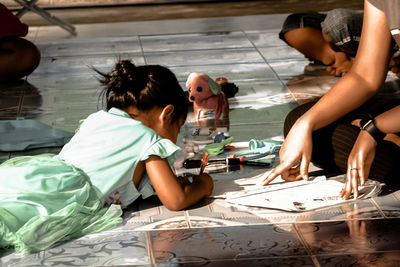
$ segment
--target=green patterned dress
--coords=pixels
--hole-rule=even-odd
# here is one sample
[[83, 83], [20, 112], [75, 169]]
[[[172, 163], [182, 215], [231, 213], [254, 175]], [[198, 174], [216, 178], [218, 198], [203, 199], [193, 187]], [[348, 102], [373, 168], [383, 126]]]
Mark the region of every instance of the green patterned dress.
[[58, 155], [46, 154], [13, 158], [0, 165], [0, 248], [11, 247], [20, 252], [31, 252], [43, 250], [55, 244], [80, 237], [86, 234], [98, 232], [116, 227], [121, 221], [122, 208], [126, 207], [139, 197], [145, 198], [155, 193], [150, 181], [145, 175], [137, 189], [134, 185], [132, 179], [135, 168], [139, 162], [145, 160], [151, 155], [156, 155], [171, 160], [178, 147], [167, 139], [163, 139], [152, 130], [132, 118], [122, 110], [113, 108], [108, 111], [99, 111], [89, 116], [81, 125], [79, 130]]

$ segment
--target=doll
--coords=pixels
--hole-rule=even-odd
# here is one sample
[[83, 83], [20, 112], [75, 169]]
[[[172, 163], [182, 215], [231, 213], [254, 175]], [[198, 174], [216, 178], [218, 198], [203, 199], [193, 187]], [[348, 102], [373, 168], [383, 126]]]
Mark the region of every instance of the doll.
[[195, 120], [199, 120], [200, 112], [201, 110], [206, 109], [213, 110], [214, 112], [215, 119], [219, 120], [222, 114], [224, 119], [229, 117], [229, 104], [226, 96], [222, 89], [221, 85], [212, 79], [207, 75], [194, 72], [188, 76], [186, 83], [186, 87], [188, 90], [189, 95], [188, 96], [190, 102], [193, 102], [194, 114]]

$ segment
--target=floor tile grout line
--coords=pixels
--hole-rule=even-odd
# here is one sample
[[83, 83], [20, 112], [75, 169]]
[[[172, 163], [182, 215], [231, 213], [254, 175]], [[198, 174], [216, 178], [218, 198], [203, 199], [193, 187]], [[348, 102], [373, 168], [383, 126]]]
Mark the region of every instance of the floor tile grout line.
[[316, 256], [317, 255], [312, 255], [310, 256], [313, 263], [314, 263], [315, 267], [321, 267], [321, 266]]
[[320, 267], [320, 265], [315, 255], [314, 256], [310, 247], [306, 241], [300, 230], [299, 230], [297, 225], [296, 223], [292, 223], [294, 229], [295, 229], [297, 237], [298, 237], [303, 246], [306, 250], [312, 261], [316, 267]]
[[150, 235], [150, 231], [146, 231], [147, 250], [148, 252], [150, 263], [150, 264], [155, 265], [155, 260], [153, 251], [152, 246]]
[[286, 88], [287, 92], [288, 90], [285, 83], [281, 80], [277, 72], [272, 67], [269, 63], [268, 61], [263, 54], [259, 49], [255, 43], [249, 38], [248, 34], [244, 31], [243, 31], [245, 35], [249, 41], [260, 55], [263, 59], [270, 69], [275, 75], [276, 78], [281, 82], [282, 86], [282, 88]]
[[142, 42], [141, 37], [140, 35], [137, 35], [138, 40], [140, 48], [142, 59], [143, 57], [144, 63], [146, 66], [147, 64], [146, 56], [145, 54]]
[[382, 216], [384, 217], [382, 218], [388, 219], [388, 218], [385, 214], [381, 209], [377, 202], [376, 202], [374, 198], [370, 198], [369, 200], [375, 207], [381, 215]]
[[39, 34], [39, 30], [41, 30], [41, 26], [38, 26], [34, 36], [33, 42], [35, 43], [37, 40]]
[[[243, 64], [255, 64], [266, 63], [263, 61], [249, 61], [236, 63], [236, 62], [229, 61], [227, 62], [219, 63], [199, 64], [195, 64], [197, 66], [222, 66], [236, 64], [242, 63]], [[187, 67], [194, 66], [194, 64], [178, 64], [176, 65], [166, 65], [170, 68]], [[281, 80], [277, 79], [278, 80], [280, 81]], [[267, 65], [269, 66], [268, 63]]]
[[392, 193], [393, 197], [398, 201], [400, 201], [400, 195], [398, 191], [396, 191]]
[[193, 226], [191, 224], [190, 216], [188, 212], [188, 210], [184, 210], [184, 212], [185, 220], [187, 224], [190, 229], [193, 229]]
[[20, 95], [19, 96], [19, 100], [17, 113], [17, 117], [21, 117], [22, 108], [23, 106], [24, 98], [25, 94], [24, 91], [21, 91]]

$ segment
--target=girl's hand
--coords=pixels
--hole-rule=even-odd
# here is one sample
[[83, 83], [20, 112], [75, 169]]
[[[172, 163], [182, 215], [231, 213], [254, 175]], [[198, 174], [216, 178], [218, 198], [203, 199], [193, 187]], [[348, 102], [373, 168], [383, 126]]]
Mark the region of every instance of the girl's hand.
[[184, 188], [186, 186], [191, 184], [191, 183], [188, 178], [189, 177], [184, 176], [180, 176], [178, 177], [177, 178], [177, 179], [182, 188]]
[[[308, 180], [308, 169], [311, 158], [312, 150], [312, 132], [308, 124], [298, 121], [293, 126], [285, 140], [280, 150], [280, 164], [270, 172], [268, 176], [263, 180], [263, 185], [266, 185], [276, 178], [277, 176], [281, 175], [282, 179], [288, 181], [294, 181], [302, 179]], [[293, 166], [300, 161], [300, 165], [294, 168]]]
[[359, 196], [358, 189], [358, 185], [364, 185], [369, 175], [370, 169], [375, 155], [377, 142], [375, 140], [367, 131], [361, 130], [357, 138], [355, 143], [349, 156], [347, 166], [348, 164], [347, 170], [345, 184], [342, 190], [339, 195], [341, 197], [348, 200], [353, 191], [355, 200]]
[[205, 191], [205, 196], [208, 196], [212, 194], [213, 189], [214, 185], [211, 176], [205, 173], [202, 173], [202, 174], [194, 176], [193, 179], [193, 183], [198, 184], [201, 189]]

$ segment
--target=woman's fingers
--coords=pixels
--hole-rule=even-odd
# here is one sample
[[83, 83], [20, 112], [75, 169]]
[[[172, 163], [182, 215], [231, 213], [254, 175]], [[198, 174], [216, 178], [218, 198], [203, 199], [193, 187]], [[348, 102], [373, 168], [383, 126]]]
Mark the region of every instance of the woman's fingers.
[[353, 168], [349, 167], [348, 166], [348, 170], [347, 170], [345, 183], [343, 188], [339, 195], [341, 197], [346, 200], [350, 198], [352, 191], [354, 195], [354, 198], [358, 198], [359, 194], [358, 188], [360, 175], [359, 174], [359, 169], [354, 167]]
[[349, 167], [346, 174], [346, 178], [345, 183], [342, 190], [339, 195], [343, 199], [348, 199], [351, 193], [351, 168]]
[[281, 163], [271, 171], [269, 175], [265, 178], [262, 184], [262, 185], [266, 185], [268, 184], [278, 176], [281, 175], [283, 180], [290, 176], [290, 170], [294, 164], [294, 162], [290, 161], [285, 161]]
[[310, 161], [304, 158], [301, 163], [301, 164], [293, 168], [292, 165], [289, 165], [282, 163], [279, 165], [273, 170], [271, 172], [265, 179], [263, 182], [263, 185], [266, 185], [276, 178], [277, 176], [281, 175], [281, 178], [286, 181], [296, 181], [301, 179], [308, 180], [309, 180], [308, 171], [308, 169]]
[[308, 181], [309, 180], [308, 171], [310, 161], [307, 157], [303, 155], [300, 165], [300, 174], [302, 178], [303, 179]]
[[282, 174], [286, 169], [288, 169], [285, 163], [281, 163], [271, 171], [269, 175], [265, 178], [262, 184], [262, 185], [266, 185], [268, 184], [278, 176]]
[[355, 199], [358, 198], [358, 184], [359, 170], [357, 168], [353, 168], [351, 171], [351, 186], [354, 196]]

